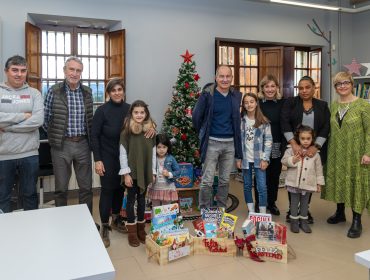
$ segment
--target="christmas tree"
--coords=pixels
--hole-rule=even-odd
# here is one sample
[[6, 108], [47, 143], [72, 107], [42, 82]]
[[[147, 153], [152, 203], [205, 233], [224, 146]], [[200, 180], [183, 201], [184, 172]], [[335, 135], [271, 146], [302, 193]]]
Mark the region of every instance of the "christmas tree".
[[200, 92], [197, 82], [200, 78], [195, 69], [196, 65], [192, 58], [195, 54], [190, 54], [186, 49], [186, 53], [181, 56], [184, 60], [180, 68], [176, 83], [174, 87], [172, 100], [165, 114], [165, 117], [162, 126], [163, 133], [165, 133], [171, 138], [172, 148], [172, 152], [178, 162], [183, 162], [192, 163], [194, 167], [201, 167], [198, 136], [193, 127], [192, 122], [192, 111], [199, 96]]

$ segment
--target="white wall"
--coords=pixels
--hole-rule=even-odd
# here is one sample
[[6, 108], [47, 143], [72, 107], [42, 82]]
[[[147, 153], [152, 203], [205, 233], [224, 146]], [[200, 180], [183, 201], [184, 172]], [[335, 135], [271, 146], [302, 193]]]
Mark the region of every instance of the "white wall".
[[370, 49], [369, 51], [370, 45], [370, 11], [357, 14], [353, 19], [353, 36], [352, 40], [353, 46], [353, 52], [351, 53], [352, 57], [356, 58], [359, 63], [370, 63]]
[[[97, 0], [66, 0], [62, 1], [40, 0], [13, 0], [2, 3], [1, 14], [3, 21], [3, 56], [6, 58], [16, 53], [24, 55], [24, 23], [27, 19], [27, 13], [49, 14], [122, 20], [122, 26], [126, 29], [127, 49], [127, 94], [129, 103], [139, 98], [147, 101], [150, 105], [150, 109], [157, 122], [161, 124], [166, 106], [171, 101], [172, 87], [176, 80], [181, 61], [180, 55], [187, 49], [196, 54], [194, 58], [197, 63], [197, 69], [201, 77], [200, 86], [213, 80], [214, 70], [214, 38], [218, 37], [312, 45], [326, 45], [325, 41], [309, 31], [306, 24], [311, 22], [314, 17], [325, 31], [330, 25], [335, 29], [336, 21], [336, 13], [307, 9], [236, 0], [223, 1], [219, 0]], [[324, 90], [323, 98], [328, 99], [327, 90]], [[324, 76], [327, 80], [327, 68], [324, 67]], [[324, 89], [328, 88], [328, 83], [324, 80]], [[333, 30], [334, 35], [338, 30]]]

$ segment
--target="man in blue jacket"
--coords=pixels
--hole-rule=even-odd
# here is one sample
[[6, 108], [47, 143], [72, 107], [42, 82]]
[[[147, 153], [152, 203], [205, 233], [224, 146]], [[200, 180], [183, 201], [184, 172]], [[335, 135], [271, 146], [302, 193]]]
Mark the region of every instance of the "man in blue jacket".
[[242, 159], [241, 134], [241, 120], [240, 113], [241, 93], [231, 88], [232, 77], [232, 71], [229, 66], [221, 65], [216, 69], [216, 83], [206, 85], [203, 90], [195, 106], [192, 116], [193, 125], [199, 135], [200, 145], [201, 160], [203, 164], [202, 178], [200, 186], [199, 199], [200, 208], [207, 208], [212, 206], [212, 187], [215, 173], [218, 166], [218, 186], [216, 198], [217, 202], [217, 206], [226, 208], [226, 204], [229, 188], [229, 178], [236, 159], [237, 167], [240, 168], [240, 159]]

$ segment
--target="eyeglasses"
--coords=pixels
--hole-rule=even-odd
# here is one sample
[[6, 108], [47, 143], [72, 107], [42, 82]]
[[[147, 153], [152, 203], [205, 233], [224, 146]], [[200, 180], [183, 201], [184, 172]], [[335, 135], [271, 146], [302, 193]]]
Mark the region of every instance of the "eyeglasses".
[[351, 81], [344, 81], [342, 82], [338, 82], [333, 86], [336, 88], [338, 88], [344, 86], [349, 86], [351, 83]]

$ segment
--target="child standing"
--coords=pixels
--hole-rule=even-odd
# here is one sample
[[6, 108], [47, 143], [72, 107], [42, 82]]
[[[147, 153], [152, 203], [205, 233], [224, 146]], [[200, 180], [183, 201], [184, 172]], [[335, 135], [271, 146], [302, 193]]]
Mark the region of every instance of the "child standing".
[[[156, 125], [151, 119], [147, 104], [141, 100], [137, 100], [131, 105], [120, 136], [120, 170], [119, 174], [123, 176], [123, 180], [127, 190], [127, 202], [126, 206], [127, 218], [128, 242], [130, 246], [137, 247], [140, 243], [145, 243], [146, 232], [145, 231], [145, 221], [144, 217], [145, 209], [145, 197], [148, 185], [154, 181], [155, 167], [156, 158], [155, 155], [155, 138], [145, 138], [144, 133]], [[137, 221], [135, 218], [134, 205], [137, 201]]]
[[242, 103], [242, 108], [241, 115], [242, 119], [241, 126], [241, 133], [243, 157], [241, 166], [243, 175], [244, 185], [244, 196], [250, 213], [255, 211], [252, 194], [252, 174], [254, 169], [259, 197], [259, 208], [261, 213], [266, 213], [267, 198], [266, 175], [266, 169], [268, 166], [272, 145], [272, 138], [270, 125], [268, 119], [263, 114], [260, 108], [256, 95], [252, 93], [247, 93], [243, 96]]
[[169, 139], [166, 135], [162, 134], [158, 134], [156, 137], [156, 152], [157, 156], [156, 167], [156, 173], [157, 175], [156, 180], [148, 189], [148, 196], [152, 202], [152, 206], [157, 206], [171, 203], [173, 201], [178, 201], [178, 196], [174, 182], [179, 175], [180, 169], [176, 160], [171, 154], [171, 143]]
[[[321, 160], [318, 152], [312, 157], [308, 157], [305, 152], [315, 143], [314, 130], [308, 126], [300, 125], [297, 129], [294, 136], [296, 141], [302, 148], [302, 154], [294, 154], [291, 146], [289, 144], [282, 159], [282, 163], [288, 167], [286, 182], [287, 189], [291, 196], [290, 211], [291, 224], [290, 228], [293, 233], [299, 233], [299, 226], [306, 233], [311, 233], [312, 231], [308, 224], [308, 208], [310, 193], [317, 191], [317, 192], [321, 192], [321, 186], [324, 185], [324, 179]], [[300, 217], [298, 215], [298, 204], [299, 206]]]

